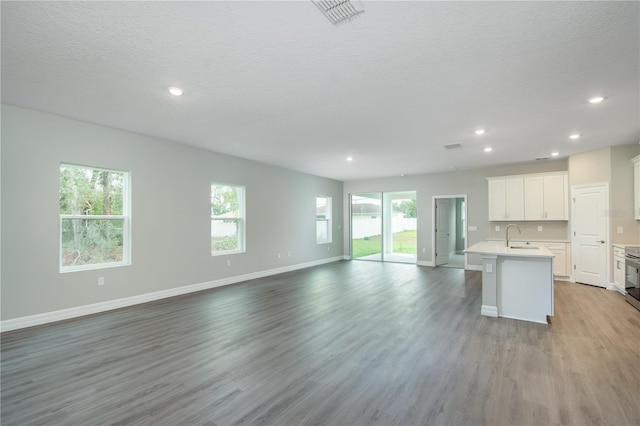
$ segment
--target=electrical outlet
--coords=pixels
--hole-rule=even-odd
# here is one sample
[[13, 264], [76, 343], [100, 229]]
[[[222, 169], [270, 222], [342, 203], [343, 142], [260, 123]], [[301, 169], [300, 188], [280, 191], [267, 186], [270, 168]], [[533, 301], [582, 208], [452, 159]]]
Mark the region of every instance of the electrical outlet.
[[100, 286], [104, 285], [105, 283], [104, 277], [98, 277], [98, 281], [97, 285]]
[[231, 261], [229, 258], [226, 263], [227, 266], [231, 266]]
[[538, 226], [538, 228], [537, 226], [538, 232], [542, 232], [543, 230], [543, 226]]
[[618, 226], [617, 229], [617, 234], [623, 234], [623, 228], [622, 226]]
[[422, 253], [425, 254], [426, 252], [426, 248], [422, 248]]
[[341, 225], [338, 225], [338, 230], [341, 230]]
[[330, 251], [330, 246], [327, 246], [327, 251]]
[[288, 257], [291, 257], [291, 253], [289, 250], [288, 255]]
[[281, 253], [277, 253], [277, 258], [281, 258]]
[[496, 225], [495, 227], [495, 231], [500, 231], [500, 229], [501, 229], [499, 225]]

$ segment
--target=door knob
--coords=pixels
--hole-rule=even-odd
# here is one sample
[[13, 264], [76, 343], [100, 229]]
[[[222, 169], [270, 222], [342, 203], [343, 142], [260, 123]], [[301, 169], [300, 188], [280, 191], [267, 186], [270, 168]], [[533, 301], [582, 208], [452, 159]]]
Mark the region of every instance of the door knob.
[[604, 240], [601, 240], [597, 242], [604, 243], [606, 242]]

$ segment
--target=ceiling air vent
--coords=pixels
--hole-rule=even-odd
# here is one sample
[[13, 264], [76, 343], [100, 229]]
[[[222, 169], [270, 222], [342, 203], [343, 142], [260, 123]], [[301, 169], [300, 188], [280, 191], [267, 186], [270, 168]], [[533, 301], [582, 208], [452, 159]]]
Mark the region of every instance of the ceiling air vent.
[[551, 157], [539, 157], [534, 160], [538, 161], [547, 160]]
[[355, 0], [312, 0], [312, 4], [313, 2], [329, 20], [334, 25], [354, 17], [364, 12], [364, 9], [360, 2]]
[[444, 148], [448, 150], [451, 149], [461, 148], [462, 147], [461, 143], [454, 143], [450, 144], [444, 145]]

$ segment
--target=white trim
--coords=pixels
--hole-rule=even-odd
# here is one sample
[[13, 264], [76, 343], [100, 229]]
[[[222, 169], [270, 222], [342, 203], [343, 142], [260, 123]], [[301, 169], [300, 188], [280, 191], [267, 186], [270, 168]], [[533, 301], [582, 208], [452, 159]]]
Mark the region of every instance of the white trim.
[[504, 316], [503, 314], [502, 318], [515, 319], [515, 320], [524, 321], [542, 324], [548, 325], [550, 323], [546, 320], [544, 321], [540, 321], [528, 318], [524, 318], [513, 316]]
[[0, 321], [0, 332], [5, 332], [65, 320], [98, 313], [167, 298], [228, 285], [250, 280], [279, 274], [343, 260], [344, 256], [337, 256], [330, 258], [324, 259], [278, 268], [262, 271], [206, 282], [174, 288], [166, 290], [86, 305], [50, 312]]
[[467, 270], [478, 271], [482, 271], [482, 265], [480, 265], [468, 264], [465, 269]]
[[[436, 199], [452, 199], [463, 198], [465, 207], [464, 216], [468, 220], [468, 209], [467, 194], [456, 194], [454, 195], [436, 195], [432, 196], [431, 215], [432, 222], [431, 225], [431, 229], [434, 230], [436, 229]], [[437, 236], [435, 231], [432, 231], [432, 265], [428, 266], [432, 266], [436, 265], [436, 247], [437, 243], [436, 238]], [[464, 245], [463, 252], [468, 248], [468, 232], [467, 236], [464, 241]], [[468, 256], [465, 255], [465, 262], [464, 269], [468, 269]], [[464, 226], [467, 226], [466, 222]], [[457, 223], [456, 226], [457, 229]]]
[[482, 305], [481, 308], [481, 315], [485, 316], [494, 317], [498, 317], [498, 310], [496, 306]]
[[[60, 179], [63, 167], [95, 171], [94, 170], [120, 174], [122, 175], [122, 214], [118, 215], [89, 215], [59, 214], [58, 258], [59, 273], [65, 273], [92, 270], [113, 267], [129, 266], [131, 263], [131, 247], [132, 241], [131, 236], [132, 232], [131, 227], [131, 171], [127, 171], [74, 164], [61, 162], [58, 175], [59, 179], [58, 186], [61, 186]], [[77, 265], [63, 265], [62, 260], [63, 246], [62, 248], [63, 226], [63, 220], [123, 220], [122, 231], [123, 245], [122, 260], [117, 262], [98, 263]]]
[[[577, 245], [577, 241], [574, 236], [575, 230], [574, 226], [576, 221], [575, 216], [575, 208], [574, 203], [576, 190], [581, 189], [599, 187], [603, 187], [605, 191], [605, 197], [607, 201], [607, 211], [611, 209], [611, 204], [609, 182], [601, 182], [597, 183], [574, 185], [570, 187], [570, 199], [569, 203], [570, 207], [570, 216], [571, 220], [570, 225], [570, 235], [571, 263], [570, 267], [577, 264], [575, 255], [579, 252]], [[612, 272], [610, 258], [611, 260], [611, 243], [605, 244], [606, 253], [605, 257], [606, 267], [606, 273], [610, 276]], [[606, 214], [605, 217], [606, 222], [605, 231], [605, 241], [610, 242], [611, 238], [610, 232], [611, 222], [610, 215]], [[575, 269], [571, 268], [572, 273], [570, 279], [571, 282], [575, 282], [574, 277]], [[603, 288], [608, 288], [608, 285], [588, 284]]]
[[431, 261], [417, 261], [417, 265], [420, 266], [424, 266], [433, 267], [434, 265], [435, 264]]

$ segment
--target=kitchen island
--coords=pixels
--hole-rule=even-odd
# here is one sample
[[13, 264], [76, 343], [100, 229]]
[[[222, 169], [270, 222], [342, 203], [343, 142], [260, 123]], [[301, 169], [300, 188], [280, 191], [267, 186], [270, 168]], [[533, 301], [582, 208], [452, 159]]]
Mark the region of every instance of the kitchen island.
[[554, 287], [553, 274], [553, 254], [543, 246], [527, 245], [519, 243], [513, 243], [508, 246], [504, 242], [492, 241], [478, 243], [468, 248], [464, 253], [471, 253], [480, 254], [482, 259], [482, 300], [481, 315], [496, 317], [503, 317], [548, 324], [547, 316], [553, 316], [554, 309], [553, 298]]

